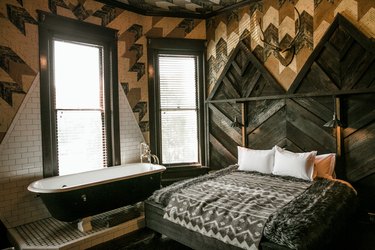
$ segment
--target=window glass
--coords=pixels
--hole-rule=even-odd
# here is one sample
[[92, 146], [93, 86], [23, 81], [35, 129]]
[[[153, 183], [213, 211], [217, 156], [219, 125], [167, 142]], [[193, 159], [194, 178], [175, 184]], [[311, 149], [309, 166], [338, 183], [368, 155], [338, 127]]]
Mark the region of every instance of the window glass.
[[165, 164], [188, 163], [196, 163], [199, 161], [198, 156], [198, 127], [197, 84], [197, 72], [196, 70], [197, 60], [196, 56], [182, 55], [175, 55], [162, 54], [158, 55], [159, 63], [160, 107], [162, 151], [162, 162]]
[[121, 164], [119, 125], [118, 76], [117, 30], [52, 14], [42, 11], [38, 11], [38, 21], [40, 72], [40, 100], [42, 135], [43, 163], [43, 176], [47, 177], [70, 174], [98, 169]]
[[103, 95], [102, 48], [97, 46], [54, 40], [54, 71], [55, 93], [56, 131], [57, 153], [58, 171], [60, 175], [70, 174], [103, 168], [107, 166], [106, 140], [105, 136]]

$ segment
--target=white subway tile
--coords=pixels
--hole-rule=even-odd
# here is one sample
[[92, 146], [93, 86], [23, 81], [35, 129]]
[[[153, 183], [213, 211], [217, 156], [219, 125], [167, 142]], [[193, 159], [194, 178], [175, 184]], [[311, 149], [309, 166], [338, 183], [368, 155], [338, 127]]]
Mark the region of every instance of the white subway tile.
[[24, 158], [19, 158], [21, 159], [16, 159], [16, 165], [19, 165], [24, 164], [28, 162], [28, 159]]
[[9, 154], [7, 158], [10, 160], [20, 159], [21, 158], [21, 154], [17, 153], [13, 153], [15, 154]]

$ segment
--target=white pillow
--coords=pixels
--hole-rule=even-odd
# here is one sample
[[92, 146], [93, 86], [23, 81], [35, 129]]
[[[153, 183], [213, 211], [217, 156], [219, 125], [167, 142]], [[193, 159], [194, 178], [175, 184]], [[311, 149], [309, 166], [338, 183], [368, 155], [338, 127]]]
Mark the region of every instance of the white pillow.
[[238, 163], [239, 167], [238, 170], [249, 171], [257, 171], [263, 173], [269, 174], [273, 172], [272, 171], [274, 163], [274, 149], [268, 150], [256, 150], [239, 146], [238, 147]]
[[314, 166], [314, 162], [317, 151], [308, 152], [302, 153], [296, 153], [289, 151], [283, 149], [275, 145], [275, 156], [274, 167], [272, 173], [275, 175], [290, 176], [306, 180], [313, 181]]
[[314, 168], [314, 178], [317, 177], [321, 177], [329, 179], [333, 179], [335, 164], [336, 158], [336, 154], [334, 153], [331, 153], [327, 154], [318, 155], [315, 157]]

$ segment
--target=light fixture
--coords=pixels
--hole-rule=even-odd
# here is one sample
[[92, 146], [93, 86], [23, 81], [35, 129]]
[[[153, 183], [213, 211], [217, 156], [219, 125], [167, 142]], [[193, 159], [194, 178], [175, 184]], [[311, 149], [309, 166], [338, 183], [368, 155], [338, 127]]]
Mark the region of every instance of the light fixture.
[[236, 115], [233, 122], [231, 122], [230, 127], [235, 128], [241, 128], [241, 136], [242, 146], [245, 147], [247, 146], [247, 135], [246, 128], [248, 125], [247, 118], [246, 120], [247, 112], [247, 106], [245, 102], [239, 102], [241, 105], [241, 122], [238, 121]]
[[340, 105], [339, 100], [339, 99], [334, 96], [333, 97], [333, 104], [334, 102], [333, 111], [333, 116], [332, 120], [329, 121], [322, 126], [330, 128], [342, 127], [343, 125], [343, 123], [338, 119], [336, 111], [338, 106]]
[[245, 125], [241, 123], [237, 120], [237, 116], [236, 118], [235, 116], [234, 121], [229, 125], [233, 128], [237, 128], [235, 127], [240, 128], [244, 126]]

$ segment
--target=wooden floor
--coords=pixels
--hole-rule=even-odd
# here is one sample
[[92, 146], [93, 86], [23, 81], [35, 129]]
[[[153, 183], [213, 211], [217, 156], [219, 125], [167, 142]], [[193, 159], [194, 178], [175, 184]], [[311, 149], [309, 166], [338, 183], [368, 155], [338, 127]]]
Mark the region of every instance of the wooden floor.
[[[159, 237], [150, 229], [145, 228], [138, 231], [121, 237], [106, 243], [101, 244], [91, 248], [88, 250], [177, 250], [189, 250], [191, 249], [183, 245], [164, 236]], [[375, 250], [375, 225], [361, 222], [357, 222], [353, 227], [353, 231], [349, 233], [349, 237], [345, 237], [346, 243], [341, 245], [338, 249], [342, 250], [347, 249]]]
[[183, 245], [164, 236], [159, 236], [149, 229], [145, 228], [135, 232], [118, 238], [109, 242], [98, 245], [89, 249], [90, 250], [178, 250], [190, 250], [190, 248]]

